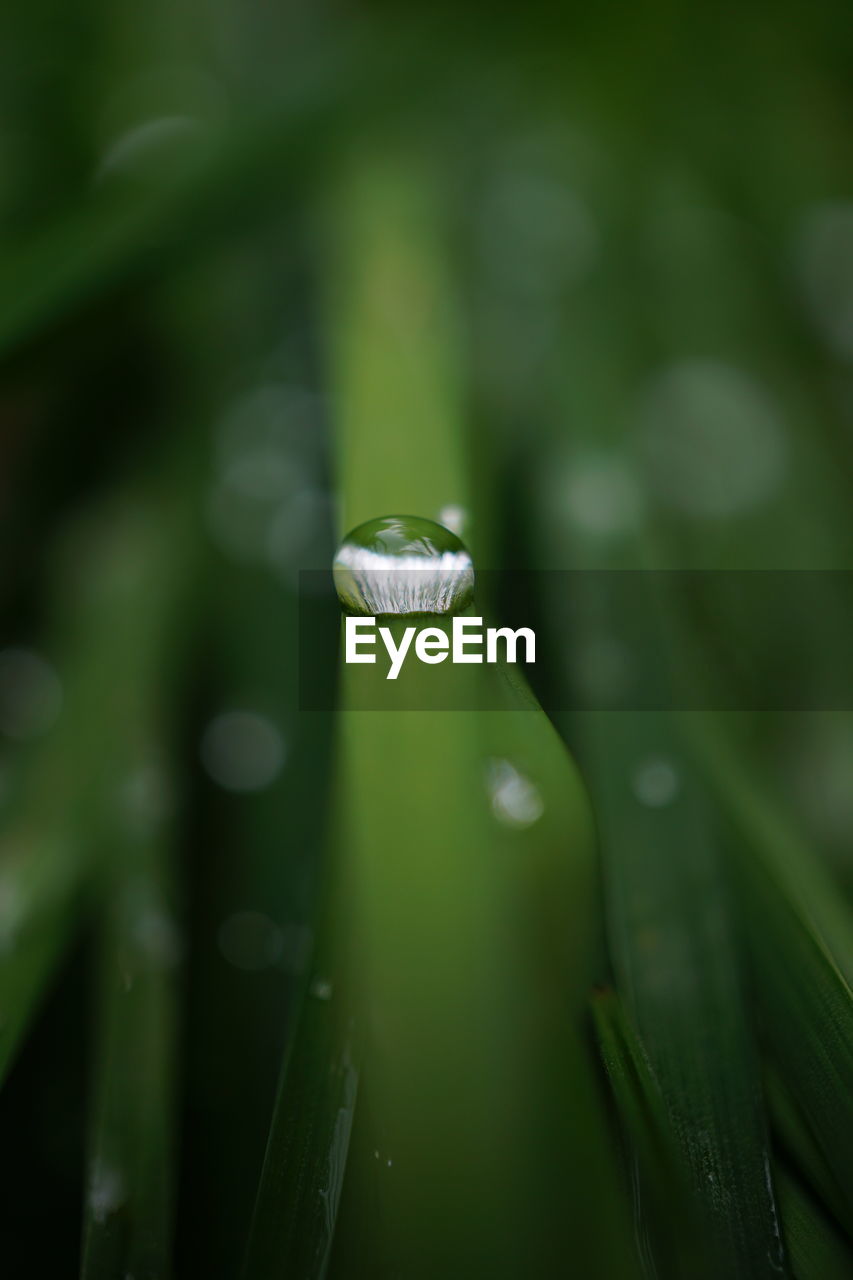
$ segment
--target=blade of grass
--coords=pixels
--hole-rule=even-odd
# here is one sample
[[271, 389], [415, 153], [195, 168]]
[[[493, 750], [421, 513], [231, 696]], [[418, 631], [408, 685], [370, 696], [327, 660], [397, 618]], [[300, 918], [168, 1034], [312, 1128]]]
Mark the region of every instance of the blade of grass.
[[763, 1013], [769, 1047], [786, 1082], [841, 1189], [853, 1186], [853, 994], [844, 970], [849, 970], [853, 926], [844, 923], [845, 903], [831, 888], [817, 859], [812, 857], [765, 798], [760, 785], [728, 743], [717, 722], [704, 717], [693, 725], [694, 742], [732, 827], [732, 860], [742, 901], [748, 941], [756, 973], [756, 993]]
[[[536, 471], [546, 500], [513, 515], [517, 528], [532, 520], [537, 563], [558, 570], [583, 568], [560, 598], [558, 573], [541, 575], [551, 594], [541, 600], [541, 619], [551, 633], [562, 731], [580, 758], [593, 801], [601, 845], [610, 950], [617, 986], [646, 1049], [703, 1218], [710, 1256], [716, 1256], [720, 1272], [732, 1276], [774, 1275], [784, 1266], [768, 1165], [768, 1149], [757, 1054], [745, 995], [723, 847], [714, 830], [713, 813], [678, 727], [666, 713], [568, 712], [574, 690], [585, 687], [584, 659], [612, 648], [641, 671], [657, 669], [643, 659], [661, 645], [657, 601], [643, 600], [631, 616], [613, 616], [604, 569], [642, 567], [645, 555], [634, 538], [636, 521], [629, 511], [622, 521], [622, 488], [614, 496], [613, 529], [595, 511], [571, 525], [558, 479], [573, 480], [571, 460], [602, 462], [606, 478], [610, 452], [622, 429], [621, 367], [632, 368], [619, 328], [624, 286], [617, 261], [593, 293], [591, 323], [573, 307], [560, 331], [559, 360], [546, 360], [530, 393], [543, 422]], [[664, 780], [664, 796], [644, 804], [641, 779], [647, 769]], [[513, 353], [508, 346], [490, 351], [491, 366], [511, 366]], [[643, 688], [644, 706], [666, 705], [666, 694]], [[567, 591], [587, 591], [576, 608]]]
[[710, 1277], [714, 1273], [702, 1245], [702, 1232], [697, 1223], [695, 1209], [686, 1192], [687, 1183], [665, 1107], [647, 1057], [627, 1017], [622, 1001], [613, 990], [598, 990], [592, 996], [592, 1009], [600, 1051], [605, 1065], [625, 1143], [634, 1203], [635, 1234], [647, 1277], [670, 1276]]
[[[417, 1252], [416, 1274], [432, 1274], [443, 1258], [460, 1268], [488, 1265], [494, 1274], [513, 1274], [523, 1259], [547, 1272], [566, 1246], [584, 1260], [606, 1252], [608, 1274], [629, 1273], [602, 1121], [583, 1037], [583, 1012], [595, 962], [595, 877], [586, 806], [570, 761], [539, 708], [510, 712], [352, 711], [356, 681], [347, 671], [340, 731], [343, 848], [356, 1005], [368, 1022], [363, 1085], [390, 1161], [385, 1192], [391, 1259]], [[359, 157], [337, 204], [342, 263], [332, 295], [338, 394], [339, 470], [347, 523], [395, 511], [434, 516], [446, 505], [469, 506], [472, 485], [465, 468], [458, 330], [441, 242], [439, 201], [427, 166], [381, 149]], [[542, 802], [542, 815], [525, 829], [510, 830], [490, 814], [484, 776], [489, 759], [507, 761], [533, 784]], [[440, 679], [424, 682], [424, 707]]]
[[853, 1256], [849, 1244], [837, 1230], [797, 1179], [783, 1168], [778, 1168], [776, 1174], [784, 1235], [795, 1280], [844, 1280], [853, 1273]]
[[123, 821], [112, 844], [108, 885], [100, 912], [93, 1098], [81, 1278], [87, 1280], [125, 1275], [166, 1277], [171, 1271], [172, 1202], [175, 1167], [174, 1098], [177, 1020], [175, 970], [179, 955], [179, 937], [174, 916], [174, 874], [171, 861], [174, 834], [164, 809], [168, 776], [154, 754], [146, 751], [125, 784]]
[[[445, 712], [403, 710], [353, 711], [354, 685], [346, 679], [339, 734], [340, 804], [336, 833], [338, 883], [334, 895], [351, 998], [338, 1004], [343, 1027], [355, 1016], [360, 1038], [359, 1113], [366, 1101], [378, 1157], [368, 1149], [348, 1168], [344, 1194], [378, 1182], [382, 1205], [363, 1229], [336, 1241], [332, 1275], [376, 1274], [375, 1261], [415, 1276], [445, 1273], [515, 1275], [523, 1264], [544, 1275], [571, 1253], [586, 1274], [633, 1275], [619, 1191], [586, 1039], [585, 1007], [598, 953], [596, 882], [586, 804], [571, 762], [541, 712], [527, 698], [524, 712]], [[463, 464], [460, 374], [435, 202], [427, 168], [383, 148], [361, 153], [334, 193], [335, 274], [328, 290], [334, 347], [340, 483], [347, 523], [394, 511], [435, 517], [446, 504], [468, 505], [469, 483]], [[311, 1197], [304, 1216], [314, 1222], [327, 1186], [333, 1093], [318, 1142], [298, 1167], [274, 1131], [263, 1178], [250, 1258], [251, 1278], [286, 1274], [299, 1246], [275, 1243], [286, 1199], [301, 1176]], [[495, 818], [486, 784], [488, 759], [508, 761], [529, 779], [542, 803], [542, 816], [513, 830]], [[478, 703], [476, 674], [466, 692], [466, 707]], [[319, 1060], [313, 1075], [329, 1081], [329, 1061]]]
[[292, 1274], [321, 1278], [327, 1274], [333, 1243], [359, 1084], [358, 1053], [353, 1023], [339, 1009], [346, 1000], [333, 958], [327, 953], [328, 931], [325, 935], [293, 1022], [296, 1029], [285, 1057], [254, 1214], [243, 1274], [248, 1280]]
[[335, 38], [290, 59], [282, 73], [283, 90], [262, 108], [246, 111], [231, 125], [189, 153], [183, 172], [159, 181], [96, 186], [58, 221], [8, 249], [0, 260], [0, 361], [24, 354], [80, 309], [123, 297], [130, 288], [156, 279], [196, 258], [224, 232], [256, 225], [279, 212], [299, 181], [312, 180], [323, 160], [338, 153], [352, 130], [367, 126], [387, 112], [389, 101], [418, 103], [420, 92], [433, 89], [428, 63], [443, 54], [435, 33], [417, 20], [390, 27], [384, 18], [379, 29], [362, 20], [338, 30]]
[[5, 1075], [41, 996], [97, 884], [100, 862], [111, 835], [115, 801], [134, 756], [128, 754], [129, 738], [151, 695], [168, 678], [180, 650], [175, 631], [187, 602], [186, 573], [194, 541], [174, 473], [167, 473], [166, 480], [116, 502], [69, 541], [56, 577], [54, 638], [65, 699], [57, 724], [22, 763], [18, 789], [3, 834], [3, 925], [8, 948], [0, 968], [0, 996], [6, 1015], [0, 1034], [0, 1079]]
[[[603, 856], [611, 954], [618, 986], [647, 1051], [678, 1145], [685, 1159], [696, 1202], [704, 1207], [711, 1257], [731, 1276], [778, 1273], [783, 1264], [768, 1170], [769, 1159], [756, 1050], [744, 998], [724, 863], [714, 839], [712, 813], [684, 746], [667, 717], [651, 713], [585, 713], [575, 727], [596, 809]], [[643, 802], [642, 771], [662, 767], [677, 793], [661, 804]]]
[[849, 1201], [835, 1179], [800, 1110], [772, 1063], [765, 1068], [765, 1086], [774, 1132], [791, 1165], [814, 1192], [818, 1200], [846, 1230], [849, 1237], [853, 1240], [853, 1223]]

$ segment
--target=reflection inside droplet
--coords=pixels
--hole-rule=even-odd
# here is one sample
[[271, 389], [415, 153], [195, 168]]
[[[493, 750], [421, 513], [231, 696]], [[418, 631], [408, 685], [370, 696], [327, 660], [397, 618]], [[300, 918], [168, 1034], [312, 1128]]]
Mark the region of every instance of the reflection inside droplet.
[[437, 523], [420, 517], [388, 516], [367, 522], [354, 529], [339, 546], [334, 559], [333, 572], [337, 593], [342, 606], [351, 613], [368, 615], [425, 613], [448, 614], [461, 611], [472, 602], [474, 583], [473, 563], [467, 549], [456, 535]]

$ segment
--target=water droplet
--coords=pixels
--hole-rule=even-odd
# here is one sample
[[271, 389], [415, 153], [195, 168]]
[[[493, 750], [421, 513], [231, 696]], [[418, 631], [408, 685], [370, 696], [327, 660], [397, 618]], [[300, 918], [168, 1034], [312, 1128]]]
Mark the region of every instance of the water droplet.
[[327, 1001], [331, 999], [333, 992], [333, 986], [330, 980], [319, 978], [315, 978], [311, 983], [309, 989], [309, 994], [313, 997], [322, 1001]]
[[650, 808], [662, 808], [671, 804], [677, 797], [680, 790], [680, 780], [678, 772], [672, 763], [664, 757], [651, 757], [641, 762], [632, 775], [632, 788], [635, 796], [640, 803]]
[[461, 540], [449, 530], [428, 519], [406, 516], [388, 516], [361, 524], [345, 538], [335, 555], [333, 568], [336, 590], [342, 606], [350, 612], [369, 615], [430, 613], [447, 614], [458, 612], [467, 607], [473, 600], [474, 572], [471, 557]]
[[746, 511], [769, 499], [780, 487], [787, 459], [787, 439], [775, 410], [760, 383], [740, 370], [712, 361], [692, 360], [674, 366], [662, 374], [651, 387], [641, 408], [637, 439], [639, 452], [649, 484], [661, 502], [694, 518], [721, 519]]
[[536, 822], [544, 811], [544, 802], [537, 787], [507, 760], [490, 760], [486, 770], [486, 783], [495, 817], [505, 825], [519, 829], [527, 828]]
[[94, 1165], [91, 1174], [88, 1195], [88, 1204], [95, 1222], [100, 1225], [104, 1224], [109, 1216], [114, 1213], [124, 1202], [126, 1189], [124, 1176], [118, 1168], [99, 1162]]
[[270, 720], [256, 713], [245, 711], [232, 711], [215, 716], [205, 731], [201, 743], [201, 757], [203, 765], [213, 780], [226, 790], [241, 792], [254, 792], [268, 787], [280, 773], [285, 757], [285, 747], [281, 734]]
[[217, 937], [219, 948], [224, 958], [235, 967], [246, 972], [257, 972], [274, 966], [282, 956], [285, 944], [284, 933], [266, 914], [248, 910], [234, 913], [225, 920], [219, 929]]
[[0, 651], [0, 732], [17, 741], [26, 741], [39, 737], [52, 727], [60, 712], [62, 701], [62, 687], [54, 668], [36, 653], [22, 648], [11, 648]]
[[461, 538], [465, 532], [469, 522], [469, 514], [465, 507], [458, 504], [450, 504], [441, 508], [437, 517], [437, 522]]

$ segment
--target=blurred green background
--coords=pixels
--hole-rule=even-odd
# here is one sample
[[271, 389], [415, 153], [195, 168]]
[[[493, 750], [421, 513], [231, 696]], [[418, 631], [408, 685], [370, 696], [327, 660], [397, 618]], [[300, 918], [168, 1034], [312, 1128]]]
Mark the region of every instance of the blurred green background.
[[[0, 1240], [8, 1276], [181, 1277], [510, 1275], [839, 1277], [852, 1274], [853, 1096], [853, 708], [809, 701], [828, 669], [849, 670], [852, 602], [844, 571], [853, 569], [853, 81], [853, 25], [842, 3], [603, 7], [292, 4], [11, 2], [0, 13], [0, 952]], [[580, 765], [580, 778], [543, 714], [515, 689], [504, 711], [411, 712], [355, 713], [298, 709], [299, 571], [325, 569], [347, 528], [396, 511], [447, 523], [486, 569], [803, 571], [800, 625], [781, 631], [755, 594], [710, 574], [687, 614], [662, 591], [648, 615], [615, 621], [598, 599], [568, 637], [558, 575], [531, 576], [527, 599], [495, 599], [497, 613], [537, 626], [536, 696]], [[643, 652], [686, 651], [688, 633], [716, 659], [704, 702], [743, 712], [573, 713], [571, 688], [608, 701]], [[755, 711], [790, 686], [802, 711]], [[738, 666], [742, 637], [767, 665]]]

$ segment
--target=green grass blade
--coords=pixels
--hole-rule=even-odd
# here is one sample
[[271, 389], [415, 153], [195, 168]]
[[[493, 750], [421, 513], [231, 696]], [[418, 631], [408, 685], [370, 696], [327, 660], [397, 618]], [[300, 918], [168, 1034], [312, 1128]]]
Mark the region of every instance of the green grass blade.
[[850, 1204], [828, 1165], [800, 1109], [774, 1067], [770, 1066], [765, 1070], [765, 1088], [775, 1136], [790, 1163], [824, 1206], [846, 1230], [853, 1240], [853, 1221]]
[[97, 886], [101, 858], [110, 845], [117, 799], [136, 759], [128, 727], [147, 720], [148, 706], [170, 676], [175, 626], [187, 601], [185, 574], [195, 538], [186, 506], [170, 487], [171, 473], [167, 482], [113, 505], [70, 541], [65, 553], [55, 600], [55, 643], [65, 700], [57, 724], [21, 763], [15, 801], [3, 830], [3, 906], [8, 945], [0, 967], [0, 997], [6, 1016], [0, 1035], [0, 1079], [6, 1074], [47, 984]]
[[768, 1045], [780, 1072], [841, 1188], [853, 1186], [853, 996], [848, 979], [853, 931], [843, 899], [834, 892], [816, 857], [812, 856], [766, 798], [760, 784], [730, 744], [718, 722], [693, 718], [692, 737], [732, 829], [732, 861], [747, 927], [747, 938], [756, 974], [755, 988], [765, 1023]]
[[[525, 710], [436, 712], [396, 709], [353, 711], [356, 677], [346, 672], [340, 742], [343, 818], [340, 825], [356, 1009], [367, 1023], [362, 1087], [391, 1165], [384, 1180], [386, 1239], [378, 1251], [393, 1260], [416, 1248], [413, 1274], [431, 1275], [451, 1258], [458, 1273], [485, 1267], [492, 1274], [515, 1274], [523, 1262], [545, 1274], [567, 1250], [609, 1275], [631, 1274], [608, 1141], [583, 1033], [587, 992], [595, 974], [597, 934], [596, 871], [585, 799], [570, 760], [540, 709], [525, 700]], [[394, 511], [434, 517], [445, 505], [471, 501], [471, 482], [464, 466], [462, 404], [454, 315], [439, 228], [440, 215], [428, 168], [393, 152], [360, 156], [339, 197], [341, 263], [332, 296], [337, 378], [339, 477], [347, 523]], [[542, 806], [537, 819], [509, 826], [489, 807], [488, 761], [506, 761], [534, 787]], [[467, 683], [465, 706], [487, 704], [479, 668]], [[441, 676], [423, 687], [441, 695]]]
[[783, 1168], [777, 1170], [776, 1176], [784, 1237], [791, 1261], [792, 1271], [797, 1280], [846, 1280], [853, 1272], [853, 1254], [849, 1244], [833, 1225], [799, 1181]]
[[161, 763], [147, 754], [124, 791], [127, 811], [111, 848], [109, 882], [100, 914], [93, 1093], [81, 1280], [98, 1280], [121, 1275], [165, 1277], [170, 1274], [174, 1171], [176, 1151], [174, 1121], [177, 1014], [176, 967], [179, 957], [171, 857], [174, 834], [164, 808], [168, 783]]
[[263, 1280], [292, 1274], [322, 1278], [327, 1272], [332, 1250], [358, 1090], [358, 1054], [351, 1022], [339, 1013], [342, 995], [335, 970], [327, 963], [311, 980], [296, 1018], [297, 1027], [284, 1066], [258, 1193], [243, 1274], [246, 1280]]
[[[419, 41], [416, 29], [377, 32], [360, 23], [298, 62], [289, 62], [280, 91], [260, 108], [244, 112], [189, 153], [181, 170], [152, 181], [95, 185], [58, 221], [5, 250], [0, 259], [0, 361], [24, 353], [82, 309], [120, 298], [132, 287], [162, 278], [216, 246], [217, 238], [281, 215], [281, 207], [296, 191], [309, 189], [324, 157], [336, 154], [349, 131], [375, 118], [404, 87], [410, 97], [418, 81], [405, 61]], [[419, 63], [437, 48], [428, 36], [418, 49]]]
[[703, 1238], [695, 1207], [688, 1195], [681, 1160], [662, 1098], [644, 1050], [628, 1020], [621, 999], [611, 990], [599, 990], [593, 994], [592, 1008], [600, 1051], [608, 1076], [626, 1148], [626, 1156], [633, 1195], [635, 1235], [647, 1277], [671, 1276], [710, 1277], [713, 1273], [702, 1243]]
[[[714, 838], [712, 811], [689, 764], [686, 749], [668, 718], [656, 713], [584, 713], [576, 729], [596, 810], [603, 855], [611, 953], [618, 987], [647, 1052], [698, 1205], [703, 1207], [710, 1249], [728, 1276], [777, 1275], [783, 1264], [769, 1176], [769, 1152], [761, 1099], [758, 1060], [744, 999], [724, 864]], [[657, 761], [673, 771], [673, 793], [663, 804], [643, 803], [642, 773]]]

